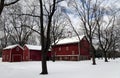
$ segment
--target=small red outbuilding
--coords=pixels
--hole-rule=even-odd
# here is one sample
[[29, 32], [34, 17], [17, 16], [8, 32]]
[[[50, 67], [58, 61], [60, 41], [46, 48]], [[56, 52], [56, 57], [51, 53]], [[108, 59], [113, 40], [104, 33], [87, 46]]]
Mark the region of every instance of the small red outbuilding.
[[17, 45], [12, 45], [7, 47], [3, 49], [2, 54], [2, 61], [5, 62], [18, 62], [22, 61], [23, 53], [23, 49], [20, 45], [16, 44]]
[[[23, 61], [41, 61], [41, 46], [31, 45], [25, 44], [27, 45], [24, 45], [23, 59]], [[47, 57], [48, 61], [51, 57], [51, 52], [49, 50]]]
[[81, 36], [80, 35], [78, 39], [78, 37], [74, 37], [68, 38], [60, 39], [57, 44], [52, 46], [52, 57], [55, 57], [56, 60], [70, 60], [68, 61], [72, 60], [70, 61], [86, 60], [90, 59], [90, 46], [89, 42], [86, 37], [87, 36], [82, 35]]

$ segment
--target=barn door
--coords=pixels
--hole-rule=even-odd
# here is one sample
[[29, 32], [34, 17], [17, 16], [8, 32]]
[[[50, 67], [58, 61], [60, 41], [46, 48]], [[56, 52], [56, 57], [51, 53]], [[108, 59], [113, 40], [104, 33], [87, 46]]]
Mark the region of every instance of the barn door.
[[18, 62], [22, 61], [22, 55], [20, 54], [13, 54], [12, 57], [12, 62]]

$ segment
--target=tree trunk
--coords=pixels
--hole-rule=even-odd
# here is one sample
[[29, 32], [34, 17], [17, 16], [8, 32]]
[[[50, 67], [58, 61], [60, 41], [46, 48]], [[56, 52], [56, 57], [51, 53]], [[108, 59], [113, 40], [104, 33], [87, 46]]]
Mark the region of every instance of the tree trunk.
[[113, 54], [113, 59], [115, 60], [116, 57], [115, 50]]
[[95, 56], [95, 51], [93, 51], [92, 58], [93, 63], [91, 64], [96, 65]]
[[93, 51], [92, 55], [92, 59], [93, 63], [91, 64], [96, 65], [95, 56], [95, 50], [93, 48], [93, 50], [92, 53]]
[[92, 64], [95, 65], [96, 65], [95, 56], [95, 50], [92, 44], [92, 39], [90, 39], [90, 51], [92, 54]]
[[55, 62], [55, 52], [54, 52], [52, 57], [52, 61]]
[[4, 0], [1, 0], [0, 5], [0, 14], [1, 16], [4, 6]]
[[105, 50], [104, 55], [105, 62], [108, 62], [107, 56], [106, 52], [107, 53]]
[[39, 74], [48, 74], [47, 67], [47, 52], [43, 50], [42, 51], [42, 72]]

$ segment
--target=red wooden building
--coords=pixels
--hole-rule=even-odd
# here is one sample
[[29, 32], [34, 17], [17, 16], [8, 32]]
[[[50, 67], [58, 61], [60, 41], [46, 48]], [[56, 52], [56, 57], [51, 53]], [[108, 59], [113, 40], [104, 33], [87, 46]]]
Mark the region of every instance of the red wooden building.
[[7, 47], [3, 49], [2, 54], [2, 61], [5, 62], [18, 62], [22, 61], [23, 49], [20, 45], [16, 44], [17, 45], [12, 45]]
[[[26, 44], [24, 47], [23, 57], [23, 61], [41, 61], [41, 46], [29, 45]], [[48, 61], [51, 57], [51, 52], [49, 50], [47, 57]]]
[[87, 39], [84, 35], [80, 36], [79, 35], [79, 39], [78, 37], [74, 37], [62, 39], [61, 38], [55, 46], [52, 46], [52, 57], [55, 56], [55, 59], [58, 60], [68, 60], [75, 61], [82, 60], [86, 60], [90, 59], [90, 45]]

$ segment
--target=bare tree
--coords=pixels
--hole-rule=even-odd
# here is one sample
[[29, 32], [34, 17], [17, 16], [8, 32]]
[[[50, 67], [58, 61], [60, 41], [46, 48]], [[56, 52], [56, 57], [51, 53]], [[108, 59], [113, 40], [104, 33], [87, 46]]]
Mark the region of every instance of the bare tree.
[[[107, 57], [107, 53], [110, 49], [112, 44], [113, 44], [114, 40], [113, 42], [113, 32], [112, 34], [113, 30], [111, 30], [105, 29], [107, 30], [99, 31], [100, 36], [99, 34], [99, 43], [100, 47], [102, 50], [104, 54], [105, 62], [108, 62]], [[101, 34], [101, 32], [102, 32], [102, 33]]]
[[95, 18], [96, 18], [95, 15], [98, 9], [96, 8], [100, 7], [101, 4], [102, 3], [96, 0], [94, 3], [92, 0], [84, 0], [76, 1], [78, 0], [73, 0], [69, 2], [69, 5], [72, 5], [73, 10], [76, 12], [75, 15], [79, 16], [80, 21], [81, 25], [79, 26], [82, 26], [85, 34], [87, 37], [90, 43], [91, 50], [89, 51], [91, 51], [92, 59], [93, 63], [91, 64], [95, 65], [96, 64], [95, 59], [95, 49], [93, 47], [93, 42], [94, 34], [96, 29], [96, 25]]
[[97, 17], [95, 21], [96, 21], [97, 25], [97, 33], [98, 33], [97, 37], [98, 35], [99, 45], [104, 54], [105, 62], [108, 62], [107, 56], [107, 52], [111, 49], [113, 45], [115, 45], [114, 41], [115, 42], [114, 40], [116, 40], [114, 36], [115, 21], [115, 13], [113, 13], [109, 10], [109, 13], [111, 13], [113, 14], [105, 15], [106, 11], [108, 11], [108, 10], [107, 10], [104, 8], [99, 8], [99, 10], [96, 15], [96, 17]]
[[119, 44], [120, 40], [120, 26], [119, 15], [118, 15], [115, 22], [115, 26], [113, 30], [113, 42], [114, 40], [113, 44], [114, 43], [111, 49], [114, 49], [115, 52], [115, 50], [120, 51], [120, 42]]
[[[52, 21], [51, 32], [51, 43], [52, 45], [50, 46], [56, 46], [56, 45], [59, 41], [62, 37], [63, 39], [66, 29], [66, 28], [68, 25], [67, 17], [66, 19], [64, 12], [63, 14], [60, 8], [60, 11], [55, 13]], [[53, 53], [52, 56], [52, 60], [55, 61], [55, 53]]]
[[[4, 8], [8, 6], [12, 5], [18, 2], [20, 0], [13, 0], [15, 1], [11, 0], [7, 1], [8, 0], [0, 0], [0, 19], [4, 19], [3, 18], [1, 15], [3, 11]], [[0, 22], [4, 23], [3, 27], [4, 29], [4, 39], [1, 39], [2, 41], [1, 40], [2, 44], [1, 43], [2, 47], [5, 47], [7, 44], [7, 38], [8, 36], [5, 31], [5, 26], [5, 22], [3, 21]], [[0, 25], [1, 27], [2, 25], [3, 24]], [[3, 41], [4, 40], [6, 41]], [[4, 42], [4, 43], [3, 44], [3, 42]]]
[[32, 26], [34, 22], [34, 20], [32, 17], [24, 16], [20, 16], [15, 14], [17, 13], [21, 13], [22, 11], [21, 12], [21, 7], [18, 3], [17, 5], [12, 6], [8, 8], [7, 7], [8, 16], [9, 14], [8, 18], [9, 16], [8, 22], [9, 24], [5, 26], [5, 30], [6, 32], [9, 36], [9, 42], [12, 44], [16, 44], [16, 43], [21, 45], [22, 46], [27, 43], [29, 37], [32, 33], [33, 31], [32, 30], [25, 27], [25, 26], [23, 25], [28, 24]]
[[6, 1], [8, 0], [0, 0], [0, 16], [2, 12], [4, 8], [4, 7], [9, 6], [18, 2], [19, 1], [21, 0], [17, 0], [11, 1], [11, 0], [7, 2]]
[[[64, 0], [39, 0], [34, 2], [36, 2], [35, 6], [33, 3], [34, 10], [32, 10], [32, 13], [30, 12], [26, 14], [20, 14], [23, 15], [29, 15], [27, 16], [37, 17], [35, 18], [39, 20], [38, 22], [36, 19], [37, 23], [37, 30], [32, 28], [28, 25], [25, 25], [34, 31], [35, 32], [39, 34], [41, 42], [42, 52], [42, 70], [41, 74], [48, 74], [47, 65], [47, 53], [50, 47], [51, 43], [51, 37], [50, 39], [51, 35], [50, 33], [52, 30], [52, 24], [54, 13], [56, 12], [58, 5], [59, 1], [60, 2]], [[39, 12], [38, 10], [39, 8]]]
[[8, 18], [7, 20], [8, 16], [6, 11], [4, 11], [4, 12], [0, 19], [0, 34], [1, 32], [0, 39], [0, 45], [1, 49], [6, 47], [8, 44], [8, 39], [9, 35], [7, 34], [5, 30], [7, 25], [8, 25]]
[[[41, 38], [42, 52], [42, 70], [41, 74], [48, 74], [47, 67], [46, 58], [48, 50], [50, 47], [50, 39], [51, 41], [50, 37], [50, 33], [52, 24], [50, 23], [52, 23], [52, 19], [55, 12], [57, 8], [57, 3], [58, 5], [59, 0], [54, 0], [48, 1], [48, 3], [46, 7], [45, 3], [47, 3], [42, 0], [39, 0], [40, 6], [40, 24], [41, 32], [40, 30], [41, 34]], [[44, 23], [44, 17], [43, 19], [45, 11], [44, 11], [45, 9], [47, 13], [47, 24], [46, 27], [47, 25], [46, 30], [45, 32], [44, 27], [45, 26]], [[47, 7], [48, 5], [49, 7], [50, 8], [46, 9]]]
[[[120, 50], [119, 51], [120, 46], [119, 41], [120, 43], [120, 29], [119, 16], [120, 18], [119, 14], [119, 10], [115, 9], [113, 9], [118, 11], [116, 11], [117, 13], [118, 14], [111, 14], [115, 16], [114, 19], [115, 17], [114, 24], [114, 28], [113, 26], [109, 27], [109, 30], [113, 29], [112, 30], [111, 34], [113, 34], [112, 39], [112, 41], [111, 46], [109, 50], [111, 52], [108, 52], [108, 54], [109, 56], [107, 57], [115, 59], [117, 56], [118, 58], [117, 52], [119, 52]], [[113, 11], [111, 12], [115, 12], [115, 11], [111, 10]]]
[[38, 33], [34, 32], [29, 36], [28, 42], [27, 40], [27, 44], [36, 45], [40, 45], [40, 38]]

